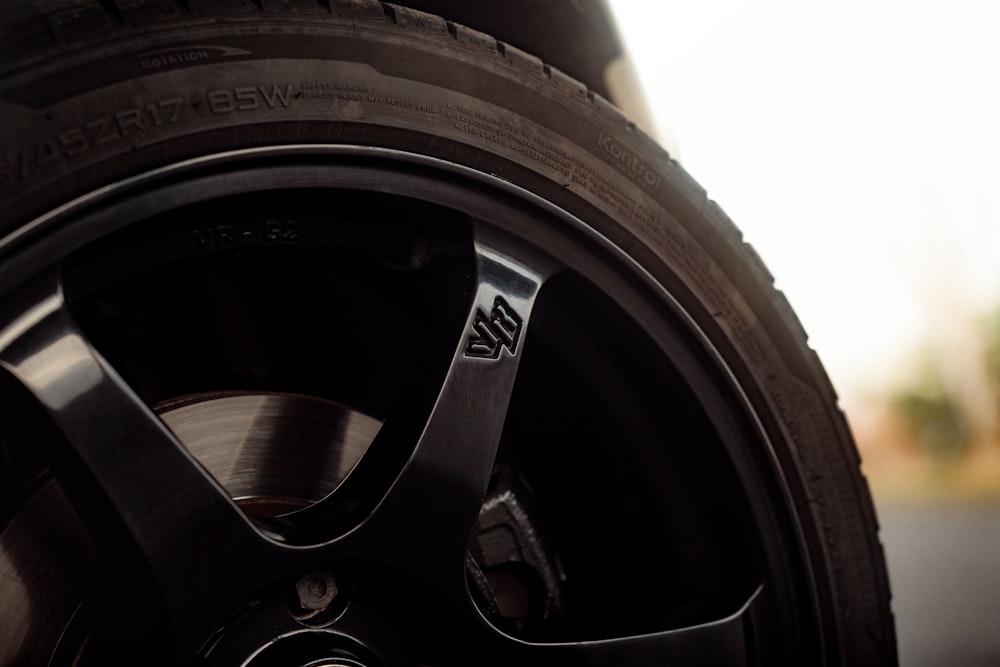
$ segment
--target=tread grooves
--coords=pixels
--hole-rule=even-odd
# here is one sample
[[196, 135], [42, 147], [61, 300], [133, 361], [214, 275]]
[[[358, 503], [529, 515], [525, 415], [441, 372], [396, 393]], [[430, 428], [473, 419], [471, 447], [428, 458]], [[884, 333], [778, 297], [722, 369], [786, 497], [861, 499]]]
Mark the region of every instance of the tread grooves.
[[380, 3], [383, 12], [386, 18], [390, 19], [394, 24], [399, 25], [399, 22], [396, 11], [397, 7], [389, 3], [383, 3]]
[[126, 23], [125, 19], [120, 9], [114, 0], [97, 0], [98, 3], [108, 16], [109, 15], [119, 26], [124, 26]]

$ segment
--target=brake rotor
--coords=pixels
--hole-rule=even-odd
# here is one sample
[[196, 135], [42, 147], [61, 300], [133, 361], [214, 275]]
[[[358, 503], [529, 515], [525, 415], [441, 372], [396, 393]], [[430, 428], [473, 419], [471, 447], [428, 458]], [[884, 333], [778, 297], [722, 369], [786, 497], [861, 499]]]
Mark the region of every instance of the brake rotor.
[[256, 516], [269, 516], [299, 509], [331, 493], [354, 467], [373, 440], [381, 425], [379, 421], [334, 401], [294, 394], [226, 392], [188, 396], [162, 403], [156, 409], [161, 419], [187, 448], [245, 511]]
[[[382, 422], [334, 401], [295, 394], [231, 392], [214, 392], [186, 396], [159, 404], [155, 410], [177, 438], [249, 515], [271, 516], [303, 508], [332, 492], [348, 475], [376, 436]], [[0, 664], [44, 664], [84, 598], [83, 584], [98, 570], [98, 559], [72, 507], [55, 481], [50, 479], [35, 490], [0, 534], [0, 639]]]

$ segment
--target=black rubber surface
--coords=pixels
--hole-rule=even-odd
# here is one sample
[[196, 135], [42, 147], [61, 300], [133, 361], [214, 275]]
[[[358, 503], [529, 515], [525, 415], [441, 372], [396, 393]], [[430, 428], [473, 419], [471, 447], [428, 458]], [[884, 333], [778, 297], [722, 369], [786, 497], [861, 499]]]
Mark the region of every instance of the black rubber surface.
[[419, 11], [368, 0], [100, 0], [58, 0], [45, 3], [0, 2], [0, 295], [18, 282], [18, 263], [6, 261], [35, 236], [31, 220], [79, 196], [142, 171], [210, 153], [253, 146], [311, 143], [374, 145], [430, 155], [492, 173], [540, 195], [578, 216], [637, 260], [669, 291], [718, 349], [763, 426], [785, 478], [804, 537], [818, 593], [828, 665], [889, 665], [897, 662], [889, 590], [874, 511], [849, 431], [833, 390], [785, 298], [773, 289], [770, 274], [730, 221], [678, 164], [604, 99], [537, 58], [482, 33]]

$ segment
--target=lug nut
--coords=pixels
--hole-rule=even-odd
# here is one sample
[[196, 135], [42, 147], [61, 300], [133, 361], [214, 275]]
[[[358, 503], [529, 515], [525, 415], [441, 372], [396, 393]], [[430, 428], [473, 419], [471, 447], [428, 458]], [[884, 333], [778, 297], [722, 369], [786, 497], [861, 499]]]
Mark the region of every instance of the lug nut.
[[300, 608], [307, 612], [319, 612], [327, 609], [338, 595], [338, 591], [335, 580], [329, 573], [319, 570], [308, 572], [296, 582], [296, 593]]

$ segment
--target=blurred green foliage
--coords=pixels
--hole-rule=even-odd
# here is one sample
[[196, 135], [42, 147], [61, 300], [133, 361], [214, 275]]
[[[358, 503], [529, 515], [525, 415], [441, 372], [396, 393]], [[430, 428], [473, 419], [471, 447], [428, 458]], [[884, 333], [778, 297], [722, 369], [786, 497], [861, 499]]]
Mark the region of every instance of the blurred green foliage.
[[901, 388], [892, 396], [890, 405], [914, 436], [914, 441], [921, 452], [942, 463], [955, 461], [968, 451], [972, 443], [970, 422], [961, 401], [948, 387], [942, 376], [939, 357], [929, 355], [923, 362], [918, 380]]
[[[912, 435], [912, 440], [922, 453], [941, 463], [954, 462], [974, 446], [1000, 444], [1000, 312], [1000, 305], [989, 313], [973, 320], [968, 335], [959, 338], [964, 346], [961, 350], [955, 348], [956, 343], [926, 348], [917, 361], [914, 376], [890, 395], [889, 406]], [[957, 357], [962, 357], [966, 363], [963, 367]], [[984, 417], [984, 409], [994, 413]], [[968, 365], [969, 359], [973, 360], [973, 368]]]
[[943, 461], [956, 459], [967, 450], [971, 442], [969, 431], [960, 406], [946, 395], [923, 393], [911, 390], [894, 397], [894, 407], [914, 432], [917, 444], [924, 453]]
[[[1000, 387], [1000, 306], [985, 318], [983, 327], [984, 339], [984, 357], [990, 377], [996, 387]], [[1000, 402], [997, 407], [1000, 409]]]

